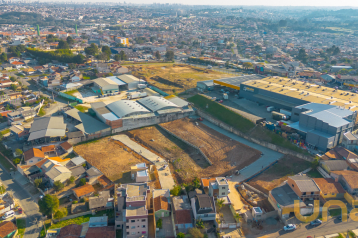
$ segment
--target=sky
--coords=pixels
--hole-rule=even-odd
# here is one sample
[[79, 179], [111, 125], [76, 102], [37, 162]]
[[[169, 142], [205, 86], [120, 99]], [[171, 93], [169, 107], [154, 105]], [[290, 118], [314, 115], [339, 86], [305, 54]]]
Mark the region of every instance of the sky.
[[358, 0], [343, 0], [339, 1], [335, 0], [251, 0], [247, 1], [227, 0], [223, 0], [219, 1], [215, 0], [179, 0], [181, 1], [173, 0], [127, 0], [126, 2], [138, 3], [142, 3], [149, 4], [154, 2], [159, 3], [178, 3], [186, 5], [248, 5], [253, 6], [251, 5], [272, 6], [331, 6], [358, 7]]

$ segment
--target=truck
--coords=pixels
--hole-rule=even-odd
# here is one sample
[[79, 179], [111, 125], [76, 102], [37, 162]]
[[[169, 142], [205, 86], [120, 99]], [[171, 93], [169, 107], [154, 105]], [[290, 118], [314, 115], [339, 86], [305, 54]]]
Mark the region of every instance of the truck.
[[139, 84], [136, 86], [140, 89], [143, 89], [147, 87], [147, 85], [145, 84]]
[[289, 117], [291, 117], [291, 112], [283, 109], [280, 109], [280, 113], [284, 114]]
[[147, 93], [145, 92], [130, 92], [132, 93], [128, 93], [127, 98], [128, 99], [134, 99], [143, 97], [147, 96]]
[[212, 66], [210, 65], [207, 66], [208, 69], [212, 69]]
[[287, 120], [288, 118], [289, 117], [284, 114], [279, 112], [273, 111], [272, 112], [272, 118], [275, 120]]
[[267, 108], [267, 112], [272, 112], [274, 109], [274, 107], [272, 106], [268, 106]]
[[228, 99], [228, 94], [227, 93], [223, 93], [223, 99], [226, 100]]

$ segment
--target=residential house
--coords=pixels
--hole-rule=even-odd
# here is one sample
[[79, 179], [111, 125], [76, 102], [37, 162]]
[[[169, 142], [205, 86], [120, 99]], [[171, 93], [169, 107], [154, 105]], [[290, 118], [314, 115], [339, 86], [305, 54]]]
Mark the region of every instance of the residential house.
[[354, 159], [358, 159], [358, 155], [341, 146], [338, 146], [330, 150], [323, 155], [321, 157], [322, 160], [345, 160]]
[[214, 182], [209, 182], [209, 196], [213, 196], [215, 198], [223, 197], [227, 197], [229, 193], [229, 186], [227, 181], [225, 177], [217, 177]]
[[17, 141], [24, 140], [28, 137], [29, 133], [29, 130], [19, 125], [14, 125], [10, 127], [10, 131], [11, 135], [14, 135]]
[[35, 148], [31, 148], [23, 153], [23, 162], [27, 165], [33, 164], [38, 162], [44, 159], [45, 158], [45, 154], [39, 149]]
[[52, 185], [55, 183], [53, 182], [59, 181], [62, 183], [64, 183], [70, 178], [72, 174], [70, 170], [64, 166], [60, 165], [62, 166], [56, 166], [52, 167], [49, 171], [45, 173], [46, 176], [49, 180]]
[[111, 209], [113, 208], [113, 204], [114, 202], [113, 198], [110, 197], [110, 191], [101, 191], [98, 196], [92, 197], [89, 198], [89, 209], [92, 210]]
[[320, 191], [319, 189], [312, 179], [305, 175], [298, 175], [294, 176], [289, 176], [287, 182], [287, 183], [300, 199], [304, 201], [308, 199], [312, 199], [317, 200], [319, 199]]
[[92, 196], [95, 191], [92, 185], [90, 184], [85, 184], [85, 185], [75, 188], [72, 189], [73, 193], [77, 199], [80, 199], [86, 197]]
[[73, 150], [73, 146], [69, 143], [67, 141], [62, 143], [61, 142], [60, 147], [67, 153], [71, 153]]
[[0, 238], [9, 238], [13, 237], [17, 230], [17, 228], [15, 224], [11, 221], [2, 221], [0, 224]]
[[164, 217], [168, 217], [170, 216], [171, 208], [168, 198], [164, 196], [159, 196], [154, 198], [153, 199], [153, 206], [154, 212], [156, 219]]
[[[143, 171], [147, 170], [147, 167], [145, 163], [140, 163], [138, 164], [137, 164], [133, 166], [131, 166], [131, 176], [132, 180], [136, 179], [137, 174], [139, 171]], [[144, 182], [146, 182], [145, 180]]]
[[72, 224], [73, 225], [68, 225], [62, 228], [61, 229], [59, 233], [56, 238], [77, 238], [81, 237], [82, 227], [82, 225]]
[[335, 181], [339, 181], [342, 185], [345, 190], [352, 195], [358, 195], [358, 172], [354, 171], [346, 170], [344, 171], [332, 171], [330, 175]]
[[23, 66], [24, 68], [24, 63], [17, 61], [13, 61], [15, 62], [9, 63], [11, 64], [13, 68], [18, 69], [22, 68]]
[[199, 194], [197, 195], [191, 199], [191, 203], [193, 214], [195, 220], [212, 221], [214, 221], [216, 216], [216, 210], [214, 200], [214, 198], [206, 194]]
[[125, 230], [126, 236], [128, 238], [137, 238], [149, 235], [148, 234], [148, 207], [150, 203], [149, 196], [150, 198], [150, 188], [147, 183], [136, 183], [132, 184], [122, 184], [117, 190], [117, 199], [118, 207], [117, 209], [119, 214], [116, 218], [116, 229], [121, 229]]
[[41, 151], [46, 155], [48, 155], [52, 153], [56, 153], [56, 150], [55, 145], [47, 145], [49, 146], [45, 146], [41, 147]]
[[335, 171], [348, 170], [351, 168], [345, 160], [322, 160], [320, 163], [320, 165], [329, 175], [331, 171]]
[[[75, 166], [68, 169], [71, 171], [71, 174], [76, 180], [81, 178], [84, 177], [85, 177], [86, 171], [84, 167], [82, 166]], [[66, 166], [67, 168], [67, 165]]]
[[320, 190], [320, 194], [322, 198], [326, 200], [329, 199], [342, 199], [344, 196], [345, 191], [341, 184], [333, 179], [331, 178], [313, 178], [314, 181]]
[[187, 196], [183, 195], [183, 196], [172, 197], [173, 211], [175, 228], [178, 234], [178, 232], [187, 233], [188, 229], [192, 228], [193, 226], [192, 213], [191, 206], [189, 200]]
[[116, 237], [116, 233], [113, 227], [105, 226], [101, 227], [89, 227], [87, 232], [85, 238], [99, 238], [97, 237], [104, 238], [114, 238]]
[[69, 80], [69, 81], [73, 82], [77, 82], [82, 80], [83, 78], [83, 74], [81, 73], [72, 73], [71, 75], [70, 73]]
[[103, 175], [104, 174], [97, 169], [98, 168], [92, 167], [86, 171], [87, 176], [87, 180], [89, 184], [94, 184], [98, 182], [97, 179]]

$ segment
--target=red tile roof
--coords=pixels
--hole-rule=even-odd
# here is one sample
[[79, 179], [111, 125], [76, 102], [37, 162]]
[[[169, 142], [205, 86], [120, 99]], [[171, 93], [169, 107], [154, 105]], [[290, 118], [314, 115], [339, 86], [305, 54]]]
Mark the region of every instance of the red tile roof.
[[49, 152], [55, 151], [55, 145], [48, 145], [50, 146], [45, 146], [40, 149], [44, 152], [44, 153]]
[[339, 182], [335, 182], [334, 179], [328, 178], [315, 178], [313, 179], [323, 194], [332, 194], [332, 193], [336, 194], [341, 193], [345, 193], [345, 191]]
[[66, 142], [61, 143], [60, 145], [63, 149], [67, 151], [68, 150], [73, 147], [72, 146], [72, 145], [66, 141]]
[[10, 221], [5, 221], [1, 223], [0, 224], [0, 237], [7, 237], [7, 235], [8, 235], [16, 230], [17, 230], [17, 228], [15, 224]]
[[45, 156], [43, 152], [39, 149], [35, 148], [31, 148], [33, 149], [30, 149], [24, 152], [24, 161], [27, 161], [35, 157], [44, 158], [45, 158]]
[[106, 227], [92, 227], [88, 228], [88, 230], [86, 234], [85, 238], [112, 238], [116, 237], [116, 233], [113, 227], [108, 227], [108, 226]]
[[88, 184], [81, 186], [77, 188], [73, 188], [72, 191], [78, 196], [76, 197], [80, 197], [91, 194], [91, 193], [95, 192], [95, 190], [92, 185]]
[[79, 238], [81, 234], [82, 228], [82, 226], [80, 225], [73, 224], [71, 225], [66, 226], [62, 228], [61, 229], [59, 235], [58, 234], [57, 238]]
[[207, 178], [202, 178], [202, 183], [203, 187], [209, 187], [210, 182], [214, 182], [215, 180], [215, 178], [205, 179]]
[[168, 202], [168, 199], [166, 197], [162, 196], [157, 196], [159, 197], [154, 198], [154, 206], [155, 212], [159, 211], [160, 210], [165, 210], [170, 211], [170, 206]]
[[191, 211], [189, 210], [179, 210], [175, 212], [175, 216], [176, 220], [175, 224], [185, 224], [192, 223]]

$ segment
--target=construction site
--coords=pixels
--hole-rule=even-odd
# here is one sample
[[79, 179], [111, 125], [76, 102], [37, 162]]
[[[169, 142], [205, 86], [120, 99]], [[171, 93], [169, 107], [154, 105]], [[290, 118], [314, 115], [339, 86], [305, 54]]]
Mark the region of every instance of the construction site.
[[134, 76], [146, 80], [149, 84], [154, 86], [169, 94], [176, 93], [180, 93], [185, 91], [191, 88], [195, 88], [197, 82], [201, 81], [218, 79], [223, 78], [232, 77], [232, 75], [226, 74], [208, 69], [205, 69], [183, 64], [164, 64], [158, 65], [140, 65], [128, 66]]
[[139, 155], [133, 152], [128, 148], [118, 141], [112, 140], [109, 136], [101, 139], [78, 145], [74, 147], [74, 151], [81, 156], [90, 164], [97, 168], [106, 176], [113, 182], [127, 183], [132, 182], [130, 174], [130, 168], [134, 165], [140, 163], [148, 163], [148, 161], [143, 158]]

